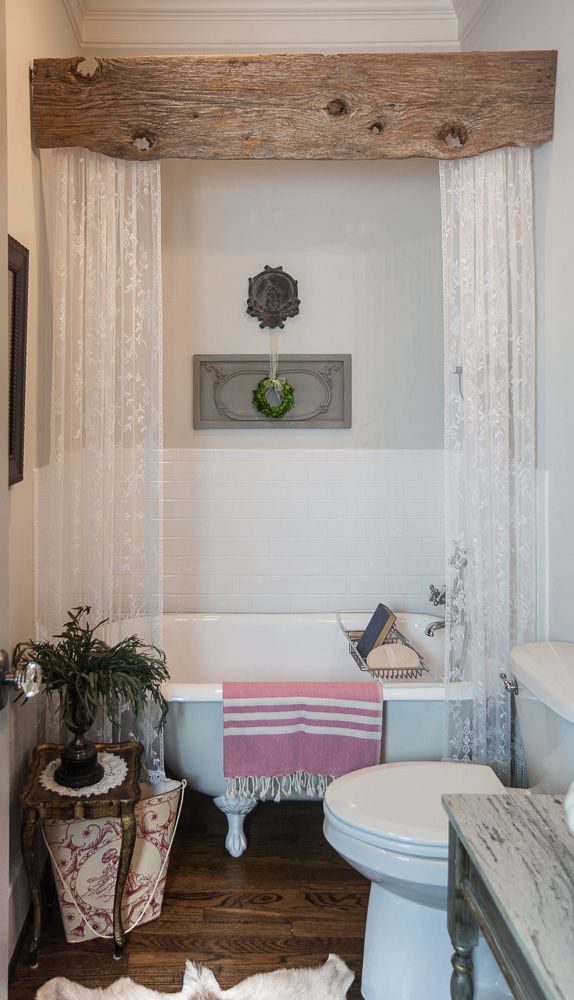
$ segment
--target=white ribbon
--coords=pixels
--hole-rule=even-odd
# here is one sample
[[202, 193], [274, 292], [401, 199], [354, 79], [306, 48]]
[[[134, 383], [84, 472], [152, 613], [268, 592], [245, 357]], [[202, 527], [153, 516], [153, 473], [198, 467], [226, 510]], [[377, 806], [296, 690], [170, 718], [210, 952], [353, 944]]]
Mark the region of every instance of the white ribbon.
[[264, 380], [264, 389], [266, 394], [273, 387], [282, 398], [284, 388], [286, 384], [286, 379], [281, 377], [277, 377], [273, 378], [271, 374]]
[[284, 390], [287, 380], [277, 376], [278, 356], [278, 336], [276, 328], [270, 331], [270, 349], [269, 354], [270, 368], [268, 377], [265, 379], [263, 387], [266, 398], [269, 390], [274, 389], [280, 400], [283, 400]]
[[278, 381], [277, 376], [278, 352], [278, 338], [277, 331], [275, 328], [270, 331], [270, 364], [269, 379], [273, 385]]

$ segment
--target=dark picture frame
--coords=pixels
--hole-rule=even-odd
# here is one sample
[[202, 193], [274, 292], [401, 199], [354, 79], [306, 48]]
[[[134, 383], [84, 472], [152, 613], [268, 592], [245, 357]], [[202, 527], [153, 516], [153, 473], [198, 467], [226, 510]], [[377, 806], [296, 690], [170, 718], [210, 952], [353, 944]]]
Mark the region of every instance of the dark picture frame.
[[24, 427], [25, 405], [28, 284], [29, 250], [12, 237], [8, 235], [9, 292], [8, 296], [9, 310], [10, 363], [9, 372], [9, 485], [11, 486], [23, 480], [24, 468]]

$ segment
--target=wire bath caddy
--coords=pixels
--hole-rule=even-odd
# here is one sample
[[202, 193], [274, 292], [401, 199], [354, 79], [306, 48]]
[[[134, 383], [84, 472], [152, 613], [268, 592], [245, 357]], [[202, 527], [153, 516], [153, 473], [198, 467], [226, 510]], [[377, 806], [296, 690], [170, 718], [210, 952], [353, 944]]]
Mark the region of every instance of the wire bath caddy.
[[337, 624], [347, 639], [350, 654], [361, 671], [368, 672], [373, 678], [388, 682], [400, 682], [424, 679], [438, 681], [438, 679], [431, 669], [426, 665], [423, 658], [419, 652], [397, 627], [393, 625], [382, 645], [400, 644], [406, 646], [415, 653], [420, 664], [415, 667], [392, 667], [376, 668], [369, 666], [357, 649], [357, 643], [363, 634], [362, 630], [346, 628], [342, 617], [344, 613], [336, 612]]

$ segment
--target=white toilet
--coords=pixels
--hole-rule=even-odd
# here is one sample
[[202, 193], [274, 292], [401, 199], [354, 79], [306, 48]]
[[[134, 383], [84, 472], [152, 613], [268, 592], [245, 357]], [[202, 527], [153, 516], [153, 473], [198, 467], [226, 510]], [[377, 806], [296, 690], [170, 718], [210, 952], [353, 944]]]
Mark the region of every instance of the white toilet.
[[517, 686], [515, 705], [521, 733], [530, 789], [534, 792], [565, 793], [574, 779], [574, 642], [546, 641], [515, 646], [510, 652], [510, 669]]
[[[336, 851], [371, 881], [363, 958], [362, 995], [367, 1000], [449, 1000], [452, 948], [446, 922], [447, 890], [448, 820], [440, 802], [443, 793], [504, 793], [504, 787], [489, 767], [451, 762], [407, 762], [378, 765], [339, 777], [328, 788], [324, 803], [324, 836]], [[511, 666], [518, 689], [516, 703], [531, 785], [538, 791], [564, 792], [574, 777], [574, 643], [547, 642], [514, 647], [511, 654]], [[483, 940], [473, 952], [474, 1000], [489, 1000], [512, 996]]]

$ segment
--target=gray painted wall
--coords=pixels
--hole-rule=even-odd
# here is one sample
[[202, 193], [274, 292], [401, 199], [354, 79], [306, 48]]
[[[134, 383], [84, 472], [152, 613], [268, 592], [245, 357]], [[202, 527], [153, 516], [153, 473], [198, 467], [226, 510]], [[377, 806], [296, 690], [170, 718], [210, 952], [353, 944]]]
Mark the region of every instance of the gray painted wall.
[[[367, 162], [213, 162], [166, 160], [162, 162], [162, 225], [165, 343], [164, 359], [165, 443], [168, 448], [323, 448], [441, 448], [443, 444], [443, 338], [440, 198], [437, 161], [423, 160]], [[279, 341], [282, 353], [353, 353], [353, 427], [347, 430], [275, 430], [193, 431], [191, 417], [192, 354], [267, 352], [269, 337], [245, 311], [249, 279], [266, 265], [283, 267], [299, 281], [300, 315], [288, 320]]]
[[574, 4], [568, 0], [500, 0], [491, 4], [465, 43], [467, 49], [503, 50], [508, 49], [559, 49], [554, 141], [534, 151], [534, 165], [538, 314], [537, 362], [538, 366], [537, 397], [538, 468], [548, 470], [549, 488], [549, 625], [551, 638], [574, 641], [574, 311], [572, 301], [574, 274], [573, 234], [574, 230], [574, 133], [572, 129], [572, 108], [574, 104]]

